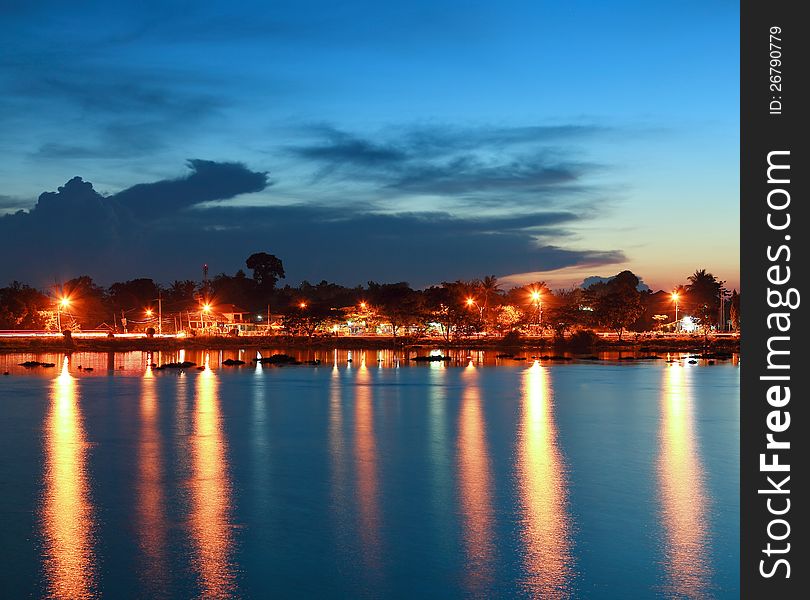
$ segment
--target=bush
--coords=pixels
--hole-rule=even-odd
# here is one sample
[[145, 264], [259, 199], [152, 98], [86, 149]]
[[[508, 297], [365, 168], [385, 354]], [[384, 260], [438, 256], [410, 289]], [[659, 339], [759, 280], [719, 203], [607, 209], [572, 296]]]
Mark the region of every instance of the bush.
[[501, 342], [503, 346], [520, 346], [522, 341], [522, 337], [518, 331], [513, 330], [504, 335]]
[[71, 331], [66, 329], [62, 332], [64, 340], [66, 346], [71, 347], [73, 346], [72, 332]]
[[147, 338], [154, 338], [156, 331], [154, 327], [151, 327], [147, 328], [146, 333]]
[[585, 349], [593, 347], [600, 337], [592, 330], [588, 329], [583, 329], [572, 334], [569, 340], [570, 345], [576, 348], [580, 348]]

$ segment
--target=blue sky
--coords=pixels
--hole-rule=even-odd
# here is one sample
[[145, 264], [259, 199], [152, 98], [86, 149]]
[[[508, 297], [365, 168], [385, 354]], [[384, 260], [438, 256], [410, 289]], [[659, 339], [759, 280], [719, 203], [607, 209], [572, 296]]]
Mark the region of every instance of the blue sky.
[[[439, 280], [495, 274], [514, 283], [541, 278], [560, 286], [630, 268], [654, 287], [671, 287], [697, 268], [707, 268], [736, 287], [739, 281], [739, 7], [734, 2], [296, 2], [173, 3], [3, 2], [0, 17], [0, 211], [30, 210], [40, 196], [78, 175], [109, 201], [81, 197], [85, 189], [74, 185], [55, 199], [82, 207], [46, 217], [47, 207], [0, 221], [18, 251], [33, 239], [51, 238], [41, 264], [30, 258], [0, 268], [0, 277], [52, 281], [88, 271], [104, 282], [144, 274], [158, 279], [198, 277], [199, 263], [208, 262], [213, 272], [234, 272], [252, 251], [272, 251], [284, 260], [291, 281], [328, 279], [356, 285], [372, 278], [424, 285]], [[53, 234], [55, 223], [80, 232], [103, 228], [112, 245], [99, 258], [83, 246], [92, 235]], [[167, 196], [156, 210], [149, 184], [192, 181], [181, 202]], [[151, 261], [109, 260], [127, 248]], [[220, 193], [199, 194], [200, 177]], [[107, 215], [89, 214], [95, 201]], [[428, 269], [413, 257], [429, 257]]]

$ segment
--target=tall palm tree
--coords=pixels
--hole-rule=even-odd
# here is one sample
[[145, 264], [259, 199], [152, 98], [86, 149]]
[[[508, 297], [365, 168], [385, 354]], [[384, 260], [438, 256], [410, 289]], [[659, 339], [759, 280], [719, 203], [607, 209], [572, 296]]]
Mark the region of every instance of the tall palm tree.
[[709, 328], [716, 318], [720, 304], [720, 295], [722, 286], [724, 282], [720, 281], [712, 274], [703, 269], [700, 269], [688, 277], [689, 284], [686, 287], [689, 297], [701, 319], [704, 329], [704, 333], [708, 334]]

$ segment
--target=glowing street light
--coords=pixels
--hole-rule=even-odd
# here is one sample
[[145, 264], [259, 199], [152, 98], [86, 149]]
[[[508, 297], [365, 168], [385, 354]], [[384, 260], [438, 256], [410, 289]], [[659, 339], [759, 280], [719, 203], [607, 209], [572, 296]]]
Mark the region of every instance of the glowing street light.
[[468, 307], [472, 307], [475, 303], [474, 299], [470, 297], [469, 297], [466, 299], [466, 303]]
[[678, 308], [679, 294], [676, 292], [671, 293], [671, 297], [675, 304], [675, 325], [677, 331], [678, 323]]
[[538, 325], [542, 325], [542, 296], [540, 290], [533, 290], [530, 294], [531, 299], [533, 303], [538, 314]]
[[361, 301], [359, 305], [361, 309], [361, 310], [365, 310], [367, 307], [367, 305], [365, 301]]
[[299, 306], [301, 309], [305, 309], [307, 306], [306, 302], [301, 302], [299, 305]]
[[205, 323], [203, 315], [211, 312], [211, 307], [210, 303], [206, 302], [207, 303], [202, 304], [200, 308], [201, 308], [200, 313], [200, 328], [205, 330]]
[[67, 309], [70, 305], [70, 301], [68, 297], [62, 297], [57, 304], [57, 325], [60, 332], [62, 331], [61, 320], [61, 312]]
[[151, 318], [153, 314], [153, 312], [151, 308], [149, 308], [145, 310], [145, 313], [147, 318]]

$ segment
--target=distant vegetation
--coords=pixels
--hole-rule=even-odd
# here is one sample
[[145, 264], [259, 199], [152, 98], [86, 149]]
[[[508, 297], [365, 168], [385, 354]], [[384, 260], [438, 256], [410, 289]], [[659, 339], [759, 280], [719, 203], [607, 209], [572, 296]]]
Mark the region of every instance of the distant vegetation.
[[[505, 290], [493, 275], [470, 281], [450, 281], [421, 290], [413, 290], [406, 282], [382, 283], [371, 281], [366, 285], [351, 288], [324, 281], [315, 284], [305, 281], [298, 286], [278, 286], [286, 274], [281, 260], [272, 254], [261, 252], [249, 256], [245, 263], [251, 275], [240, 269], [234, 275], [220, 274], [207, 281], [175, 281], [165, 287], [146, 277], [113, 284], [104, 289], [87, 276], [76, 277], [50, 290], [39, 290], [16, 281], [0, 290], [0, 329], [32, 330], [55, 329], [57, 316], [63, 328], [119, 330], [125, 322], [130, 330], [147, 331], [154, 326], [160, 297], [165, 326], [175, 315], [197, 314], [203, 305], [233, 305], [249, 313], [252, 320], [266, 322], [268, 314], [289, 333], [311, 337], [332, 330], [339, 323], [362, 323], [366, 331], [380, 328], [393, 337], [418, 335], [430, 329], [448, 339], [486, 334], [500, 336], [543, 333], [560, 338], [592, 329], [615, 332], [620, 337], [628, 331], [640, 332], [674, 328], [675, 304], [672, 291], [639, 291], [639, 277], [625, 270], [606, 281], [598, 281], [588, 287], [552, 290], [542, 281]], [[725, 290], [722, 282], [704, 269], [698, 269], [673, 290], [678, 294], [679, 319], [688, 315], [705, 332], [715, 328], [739, 330], [739, 293]], [[62, 297], [70, 301], [61, 311], [57, 306]]]

